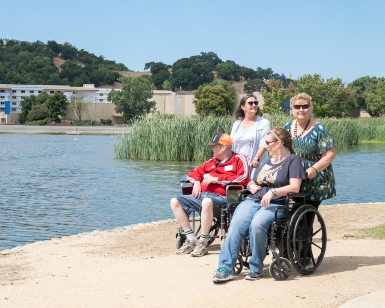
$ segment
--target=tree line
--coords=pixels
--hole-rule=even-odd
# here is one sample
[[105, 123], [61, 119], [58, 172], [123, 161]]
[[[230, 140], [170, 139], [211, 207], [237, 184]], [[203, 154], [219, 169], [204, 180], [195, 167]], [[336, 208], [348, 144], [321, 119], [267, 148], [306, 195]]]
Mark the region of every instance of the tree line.
[[[145, 63], [144, 70], [150, 70], [153, 76], [147, 76], [157, 89], [161, 89], [170, 90], [174, 89], [195, 90], [201, 85], [209, 83], [214, 80], [214, 71], [219, 78], [228, 81], [239, 81], [242, 79], [252, 81], [246, 86], [249, 88], [253, 87], [259, 89], [263, 85], [265, 85], [264, 81], [282, 79], [283, 84], [288, 85], [291, 79], [283, 78], [281, 74], [276, 73], [270, 68], [264, 69], [259, 67], [255, 70], [238, 64], [231, 60], [223, 61], [213, 52], [201, 52], [200, 55], [195, 55], [188, 58], [181, 58], [171, 65], [160, 62], [151, 62]], [[263, 81], [258, 88], [255, 82], [257, 80]]]
[[[80, 50], [74, 46], [67, 42], [60, 44], [53, 40], [51, 40], [46, 43], [40, 41], [32, 42], [9, 40], [5, 45], [3, 39], [0, 39], [0, 83], [7, 84], [49, 84], [60, 85], [81, 86], [87, 83], [91, 83], [97, 86], [104, 84], [112, 85], [120, 76], [116, 71], [127, 71], [128, 69], [124, 64], [109, 60], [106, 60], [104, 56], [97, 56], [82, 49]], [[67, 61], [60, 66], [60, 70], [55, 66], [53, 60], [56, 55]]]

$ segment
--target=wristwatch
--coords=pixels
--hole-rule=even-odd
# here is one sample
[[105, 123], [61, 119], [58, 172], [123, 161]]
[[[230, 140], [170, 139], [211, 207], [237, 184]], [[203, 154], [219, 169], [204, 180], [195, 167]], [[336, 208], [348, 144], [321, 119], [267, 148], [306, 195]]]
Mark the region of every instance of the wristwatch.
[[260, 162], [260, 159], [258, 157], [254, 159], [258, 160], [256, 161], [259, 162]]

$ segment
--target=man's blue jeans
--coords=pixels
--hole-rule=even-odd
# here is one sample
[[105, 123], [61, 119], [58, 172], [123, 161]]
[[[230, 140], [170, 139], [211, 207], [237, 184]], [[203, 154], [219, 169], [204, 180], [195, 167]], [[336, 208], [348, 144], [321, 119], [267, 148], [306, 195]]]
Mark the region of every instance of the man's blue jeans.
[[[249, 261], [250, 269], [259, 274], [262, 274], [263, 268], [263, 262], [266, 256], [266, 250], [268, 239], [268, 229], [274, 220], [276, 208], [281, 205], [271, 204], [266, 208], [261, 207], [260, 203], [253, 199], [247, 199], [238, 205], [231, 221], [228, 233], [219, 255], [219, 267], [224, 267], [231, 272], [232, 272], [238, 256], [242, 240], [249, 230], [250, 238], [250, 244], [252, 255]], [[280, 219], [284, 217], [284, 209], [278, 211], [278, 218]]]

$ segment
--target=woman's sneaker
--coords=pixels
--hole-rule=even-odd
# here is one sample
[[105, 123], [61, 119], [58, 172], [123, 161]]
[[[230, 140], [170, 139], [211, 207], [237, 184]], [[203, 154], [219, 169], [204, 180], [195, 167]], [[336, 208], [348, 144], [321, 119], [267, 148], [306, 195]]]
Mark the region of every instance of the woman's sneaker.
[[176, 252], [176, 254], [180, 255], [183, 254], [189, 254], [193, 251], [197, 244], [196, 242], [190, 242], [189, 238], [188, 240], [187, 238], [186, 240], [183, 244], [181, 248], [179, 248]]
[[221, 267], [217, 269], [215, 273], [216, 273], [214, 277], [213, 278], [213, 282], [223, 282], [228, 281], [234, 278], [234, 277], [225, 267]]
[[261, 278], [262, 276], [262, 274], [259, 274], [252, 270], [250, 270], [248, 274], [245, 277], [246, 280], [257, 280]]

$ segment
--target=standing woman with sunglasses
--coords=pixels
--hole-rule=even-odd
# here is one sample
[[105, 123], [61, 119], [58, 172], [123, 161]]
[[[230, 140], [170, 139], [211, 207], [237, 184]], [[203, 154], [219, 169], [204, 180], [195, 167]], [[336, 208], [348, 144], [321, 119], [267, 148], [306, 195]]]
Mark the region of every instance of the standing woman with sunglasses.
[[241, 100], [239, 105], [234, 113], [237, 120], [233, 125], [231, 133], [231, 138], [233, 141], [233, 152], [241, 154], [247, 157], [251, 172], [250, 179], [255, 179], [263, 162], [267, 160], [268, 156], [266, 150], [266, 143], [265, 141], [266, 135], [271, 129], [270, 122], [266, 119], [259, 116], [260, 110], [258, 103], [259, 103], [255, 95], [246, 95]]
[[292, 110], [295, 120], [287, 122], [285, 127], [291, 134], [294, 150], [301, 160], [306, 173], [306, 179], [304, 182], [304, 190], [308, 195], [306, 202], [318, 208], [322, 200], [336, 196], [335, 179], [331, 163], [334, 159], [336, 155], [335, 142], [333, 138], [324, 125], [312, 118], [312, 97], [305, 93], [301, 93], [293, 97]]

